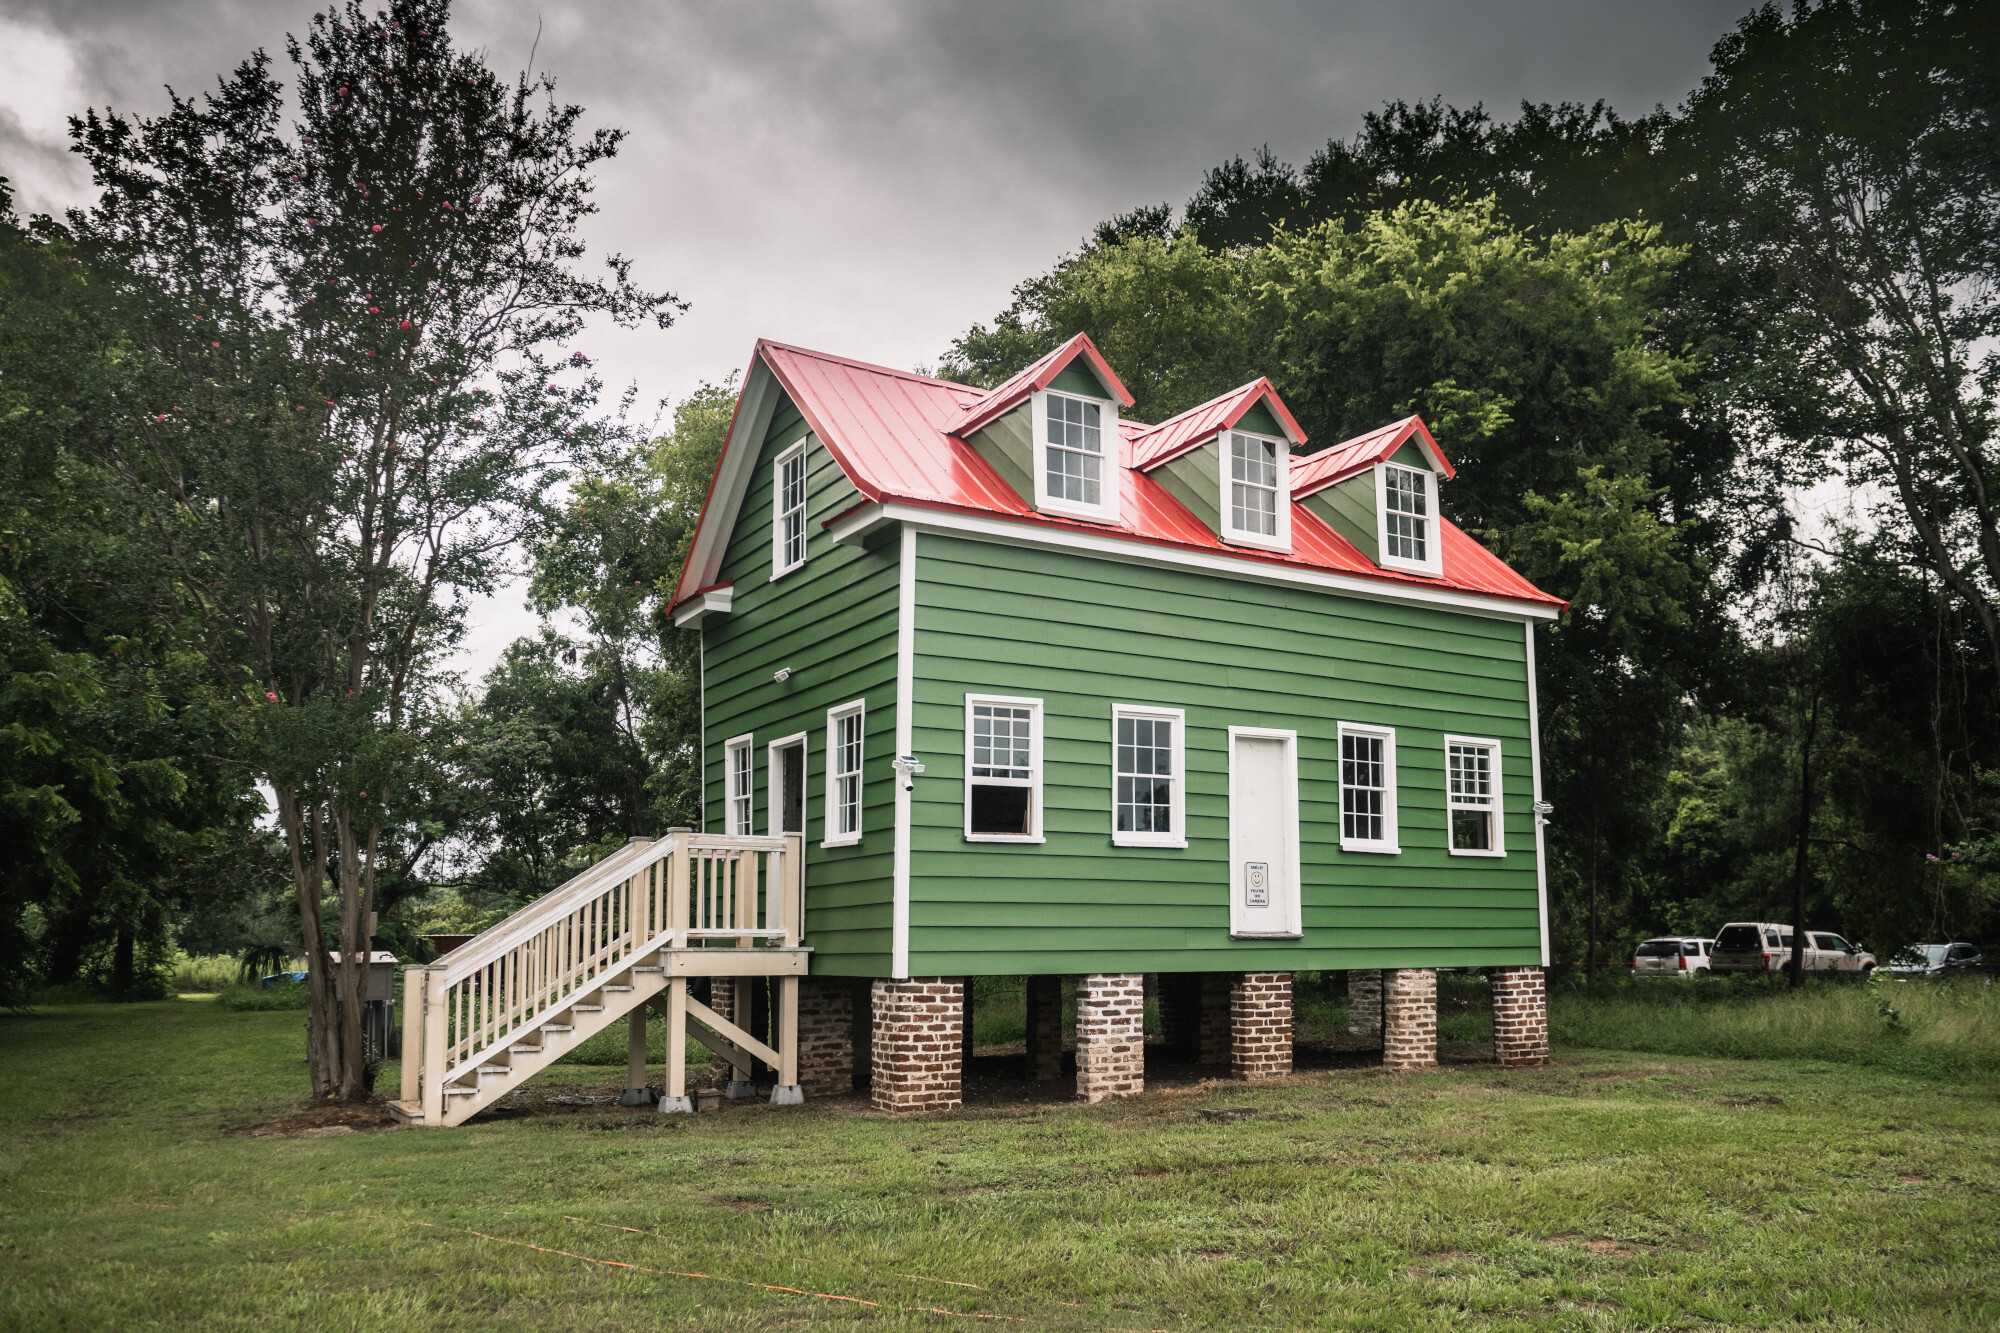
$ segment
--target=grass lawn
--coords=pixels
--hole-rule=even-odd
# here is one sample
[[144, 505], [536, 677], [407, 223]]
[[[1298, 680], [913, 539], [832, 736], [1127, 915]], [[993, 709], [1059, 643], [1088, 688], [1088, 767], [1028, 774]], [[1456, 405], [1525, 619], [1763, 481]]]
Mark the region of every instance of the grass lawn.
[[964, 1325], [931, 1308], [1044, 1328], [1166, 1328], [1516, 1324], [1559, 1327], [1833, 1324], [1932, 1328], [2000, 1325], [2000, 1093], [1991, 1077], [1931, 1077], [1858, 1064], [1725, 1060], [1561, 1048], [1552, 1068], [1507, 1073], [1470, 1061], [1411, 1078], [1352, 1068], [1307, 1072], [1275, 1086], [1194, 1085], [1091, 1110], [1047, 1101], [982, 1104], [950, 1116], [892, 1121], [835, 1103], [668, 1118], [592, 1102], [621, 1083], [617, 1068], [565, 1066], [540, 1083], [543, 1110], [444, 1130], [248, 1134], [301, 1110], [300, 1014], [229, 1012], [209, 1000], [130, 1006], [80, 1005], [0, 1017], [0, 1327], [775, 1327], [827, 1321], [882, 1327]]

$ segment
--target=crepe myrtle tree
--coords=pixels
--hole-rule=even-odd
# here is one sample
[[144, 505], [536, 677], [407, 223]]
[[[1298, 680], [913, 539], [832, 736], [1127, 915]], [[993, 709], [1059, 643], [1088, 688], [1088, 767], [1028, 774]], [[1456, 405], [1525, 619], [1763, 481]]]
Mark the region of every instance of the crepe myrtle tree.
[[501, 78], [450, 41], [445, 0], [400, 0], [371, 13], [353, 1], [314, 16], [303, 38], [287, 39], [297, 120], [284, 126], [283, 91], [260, 50], [202, 99], [179, 98], [158, 118], [91, 113], [72, 123], [77, 150], [92, 163], [101, 197], [72, 223], [128, 275], [156, 401], [141, 406], [128, 461], [153, 479], [162, 502], [153, 518], [164, 557], [182, 560], [211, 620], [212, 647], [239, 670], [250, 715], [248, 755], [276, 796], [311, 975], [313, 1094], [345, 1101], [366, 1095], [373, 1068], [361, 1033], [361, 986], [382, 867], [395, 856], [407, 776], [468, 602], [503, 578], [572, 468], [628, 443], [629, 392], [611, 405], [574, 340], [592, 319], [667, 328], [683, 304], [637, 285], [623, 256], [590, 272], [580, 228], [594, 211], [592, 171], [618, 152], [620, 132], [581, 129], [582, 108], [558, 101], [548, 76]]

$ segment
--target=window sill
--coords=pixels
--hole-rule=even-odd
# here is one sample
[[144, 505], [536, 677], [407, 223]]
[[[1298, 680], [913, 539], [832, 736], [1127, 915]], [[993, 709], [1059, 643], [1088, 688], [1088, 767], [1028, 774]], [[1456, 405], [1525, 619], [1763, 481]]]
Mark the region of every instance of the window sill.
[[1229, 938], [1248, 940], [1298, 940], [1303, 938], [1303, 931], [1284, 931], [1264, 932], [1244, 931], [1231, 929]]
[[1291, 543], [1280, 538], [1268, 537], [1261, 534], [1254, 534], [1229, 531], [1218, 533], [1223, 541], [1229, 545], [1283, 554], [1290, 554], [1293, 548]]
[[1442, 561], [1417, 562], [1383, 555], [1377, 563], [1385, 570], [1433, 578], [1442, 577]]
[[1035, 506], [1039, 512], [1056, 516], [1105, 524], [1116, 524], [1118, 516], [1115, 511], [1059, 501], [1044, 499]]
[[1046, 841], [1044, 835], [985, 834], [965, 833], [964, 841], [971, 843], [1026, 844], [1042, 844]]
[[1113, 846], [1119, 848], [1185, 849], [1188, 845], [1186, 838], [1136, 838], [1130, 835], [1121, 836], [1114, 833], [1112, 840]]
[[775, 582], [789, 574], [803, 568], [806, 562], [803, 560], [782, 569], [774, 570], [766, 582]]
[[1340, 844], [1340, 851], [1345, 852], [1386, 855], [1400, 855], [1400, 845], [1380, 843], [1366, 843], [1343, 840]]
[[1456, 857], [1464, 857], [1494, 859], [1504, 858], [1506, 854], [1505, 849], [1469, 849], [1447, 848], [1449, 854]]
[[859, 845], [862, 840], [862, 834], [855, 834], [823, 839], [818, 845], [822, 848], [835, 848]]

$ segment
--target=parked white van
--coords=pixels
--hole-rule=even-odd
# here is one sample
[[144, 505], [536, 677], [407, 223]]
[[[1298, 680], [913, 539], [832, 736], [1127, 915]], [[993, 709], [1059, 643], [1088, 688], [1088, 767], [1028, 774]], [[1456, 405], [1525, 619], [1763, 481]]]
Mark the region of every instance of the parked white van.
[[[1731, 922], [1718, 931], [1710, 958], [1710, 969], [1717, 973], [1782, 972], [1788, 967], [1795, 939], [1790, 925], [1768, 922]], [[1807, 971], [1840, 972], [1862, 974], [1872, 971], [1876, 964], [1874, 956], [1830, 932], [1809, 930], [1805, 937], [1803, 964]]]

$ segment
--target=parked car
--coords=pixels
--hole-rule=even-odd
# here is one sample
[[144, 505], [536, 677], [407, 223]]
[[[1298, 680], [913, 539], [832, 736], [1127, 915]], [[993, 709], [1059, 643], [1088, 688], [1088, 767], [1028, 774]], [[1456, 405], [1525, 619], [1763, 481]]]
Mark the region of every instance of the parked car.
[[1983, 951], [1977, 946], [1963, 941], [1946, 944], [1914, 944], [1895, 955], [1885, 967], [1886, 974], [1901, 977], [1933, 977], [1982, 973], [1988, 971]]
[[[1790, 926], [1778, 922], [1733, 922], [1724, 926], [1717, 934], [1710, 958], [1711, 969], [1718, 973], [1781, 972], [1788, 967], [1795, 940]], [[1803, 964], [1807, 971], [1865, 974], [1873, 970], [1877, 963], [1873, 955], [1832, 932], [1808, 930], [1805, 937]]]
[[1709, 968], [1709, 955], [1714, 941], [1701, 937], [1659, 937], [1641, 942], [1636, 950], [1631, 965], [1632, 976], [1667, 975], [1686, 977]]

